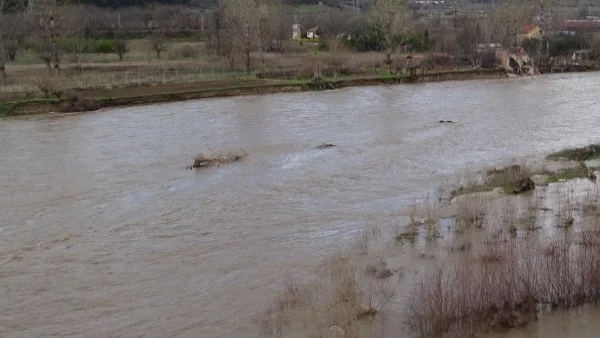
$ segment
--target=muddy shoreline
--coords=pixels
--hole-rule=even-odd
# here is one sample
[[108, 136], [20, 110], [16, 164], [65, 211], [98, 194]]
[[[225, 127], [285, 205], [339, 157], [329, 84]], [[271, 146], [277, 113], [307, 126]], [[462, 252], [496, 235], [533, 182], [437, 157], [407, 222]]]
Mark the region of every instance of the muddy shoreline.
[[[507, 74], [501, 68], [491, 70], [483, 70], [453, 71], [429, 73], [413, 77], [402, 76], [385, 78], [366, 78], [312, 81], [292, 83], [247, 85], [218, 88], [178, 91], [174, 92], [162, 91], [160, 85], [153, 87], [157, 93], [120, 97], [99, 96], [95, 98], [85, 98], [93, 104], [74, 111], [92, 111], [104, 108], [120, 107], [210, 98], [267, 94], [329, 90], [349, 87], [383, 85], [445, 81], [491, 79], [507, 78]], [[67, 99], [38, 99], [40, 100], [18, 101], [0, 103], [0, 116], [18, 116], [51, 113], [73, 112], [74, 110]]]

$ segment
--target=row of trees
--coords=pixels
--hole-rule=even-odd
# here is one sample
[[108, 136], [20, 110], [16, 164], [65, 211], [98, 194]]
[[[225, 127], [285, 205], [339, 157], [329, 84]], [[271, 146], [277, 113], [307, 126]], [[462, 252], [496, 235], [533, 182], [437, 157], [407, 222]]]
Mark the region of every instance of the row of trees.
[[[506, 47], [517, 46], [519, 29], [537, 15], [543, 25], [549, 26], [550, 9], [561, 0], [504, 0], [491, 7], [490, 12], [477, 16], [455, 15], [419, 16], [409, 9], [410, 0], [371, 0], [366, 11], [359, 13], [330, 8], [318, 14], [298, 18], [289, 7], [290, 0], [221, 0], [213, 8], [152, 6], [114, 10], [79, 5], [73, 0], [35, 0], [35, 6], [28, 8], [24, 0], [0, 0], [0, 76], [5, 77], [5, 63], [15, 57], [18, 47], [26, 44], [38, 54], [50, 74], [60, 74], [63, 54], [68, 53], [75, 55], [77, 64], [81, 62], [83, 54], [90, 51], [90, 38], [105, 37], [110, 43], [100, 45], [103, 51], [115, 53], [122, 59], [128, 51], [128, 39], [134, 36], [148, 37], [158, 58], [165, 49], [169, 38], [191, 28], [198, 39], [203, 39], [215, 54], [228, 60], [232, 68], [240, 61], [248, 72], [253, 68], [251, 55], [258, 52], [264, 61], [264, 52], [280, 50], [282, 41], [290, 37], [292, 22], [300, 22], [304, 28], [319, 26], [323, 38], [341, 40], [355, 51], [379, 51], [384, 53], [384, 63], [391, 68], [395, 54], [403, 50], [428, 51], [466, 55], [475, 66], [479, 50], [477, 45], [483, 43], [499, 43]], [[538, 51], [553, 52], [552, 39], [544, 39], [545, 46], [535, 45]], [[563, 43], [567, 47], [573, 44]]]
[[227, 58], [233, 68], [237, 55], [242, 55], [245, 63], [245, 67], [248, 72], [251, 68], [251, 53], [256, 51], [260, 52], [264, 64], [264, 53], [273, 48], [273, 45], [278, 43], [281, 23], [282, 4], [280, 0], [224, 0], [218, 14], [218, 25], [215, 38], [216, 40], [215, 49], [218, 54]]

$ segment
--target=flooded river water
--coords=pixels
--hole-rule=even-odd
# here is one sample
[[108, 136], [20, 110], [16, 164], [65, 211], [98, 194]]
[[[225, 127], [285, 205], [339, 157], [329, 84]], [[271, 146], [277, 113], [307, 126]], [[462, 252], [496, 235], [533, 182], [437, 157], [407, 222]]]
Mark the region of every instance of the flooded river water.
[[[311, 275], [320, 259], [346, 245], [365, 224], [384, 223], [417, 196], [427, 195], [436, 184], [469, 168], [497, 164], [512, 158], [540, 157], [550, 151], [600, 140], [600, 74], [591, 73], [508, 80], [450, 82], [410, 85], [350, 88], [336, 91], [225, 98], [116, 109], [74, 115], [50, 115], [0, 120], [0, 337], [256, 337], [255, 315], [288, 275]], [[198, 151], [242, 148], [250, 155], [240, 163], [196, 171], [185, 170]], [[515, 337], [577, 337], [575, 329], [538, 328], [511, 334]], [[588, 323], [580, 337], [600, 330], [599, 324], [584, 316], [578, 320]], [[579, 323], [567, 315], [556, 314], [548, 325]], [[335, 143], [335, 149], [315, 150], [321, 142]], [[453, 120], [455, 124], [440, 124], [438, 120]]]

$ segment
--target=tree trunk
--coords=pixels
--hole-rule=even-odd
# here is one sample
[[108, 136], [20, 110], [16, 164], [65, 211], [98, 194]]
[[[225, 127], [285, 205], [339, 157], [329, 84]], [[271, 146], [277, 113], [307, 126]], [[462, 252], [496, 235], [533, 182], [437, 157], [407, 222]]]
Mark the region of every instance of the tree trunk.
[[216, 47], [217, 55], [220, 55], [221, 50], [220, 35], [220, 14], [217, 13], [215, 20], [216, 40]]
[[57, 71], [57, 75], [60, 76], [61, 76], [60, 65], [60, 60], [58, 55], [56, 52], [55, 57], [55, 62], [54, 67]]
[[249, 24], [247, 19], [244, 19], [245, 31], [245, 39], [246, 44], [245, 48], [246, 60], [246, 73], [250, 73], [251, 62], [250, 57], [250, 46], [251, 48], [250, 41], [250, 35], [249, 28], [250, 30]]
[[391, 48], [388, 48], [385, 54], [385, 58], [384, 63], [388, 65], [388, 70], [391, 75], [392, 72], [392, 57], [391, 59], [392, 52]]
[[235, 65], [235, 60], [233, 56], [231, 54], [229, 57], [228, 55], [228, 60], [230, 64], [231, 69], [233, 72]]
[[249, 73], [250, 73], [251, 62], [250, 61], [250, 50], [248, 49], [246, 49], [246, 72]]
[[8, 57], [10, 62], [15, 61], [16, 57], [16, 48], [9, 48], [7, 52]]
[[[265, 46], [263, 36], [263, 31], [261, 30], [260, 19], [259, 20], [258, 18], [257, 23], [258, 44], [258, 45], [260, 49], [261, 56], [261, 60], [263, 68], [264, 69], [265, 60], [264, 59], [264, 54]], [[257, 9], [256, 7], [257, 12], [259, 11], [258, 6], [258, 1], [256, 4]]]
[[45, 63], [48, 71], [48, 75], [50, 76], [54, 75], [52, 73], [52, 69], [51, 60], [44, 60]]
[[61, 75], [60, 70], [60, 62], [59, 51], [56, 43], [53, 43], [52, 45], [52, 49], [54, 61], [54, 66], [57, 71], [58, 76], [60, 76]]

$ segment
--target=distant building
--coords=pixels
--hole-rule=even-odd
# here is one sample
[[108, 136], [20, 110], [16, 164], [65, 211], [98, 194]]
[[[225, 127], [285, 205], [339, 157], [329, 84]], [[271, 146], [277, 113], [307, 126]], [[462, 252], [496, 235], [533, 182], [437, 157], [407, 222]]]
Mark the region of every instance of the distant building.
[[518, 36], [519, 41], [521, 41], [525, 39], [541, 39], [542, 37], [542, 31], [540, 27], [532, 24], [527, 24], [521, 28], [519, 33]]
[[476, 45], [477, 51], [478, 53], [482, 53], [486, 51], [495, 51], [502, 48], [502, 44], [498, 43], [481, 43]]
[[308, 30], [307, 31], [307, 38], [312, 39], [318, 39], [319, 37], [318, 32], [319, 28], [317, 27], [315, 27]]
[[587, 33], [600, 34], [600, 20], [564, 20], [558, 24], [557, 30], [561, 33], [565, 33], [567, 34], [574, 35], [580, 33]]
[[593, 58], [593, 50], [589, 49], [583, 49], [585, 50], [580, 50], [573, 52], [571, 59], [575, 61], [588, 60]]
[[300, 24], [293, 24], [292, 29], [292, 38], [295, 39], [299, 39], [302, 37], [301, 34], [301, 29]]

